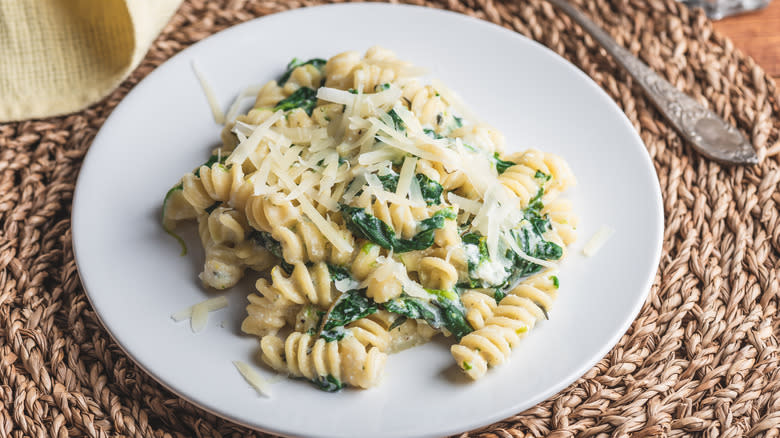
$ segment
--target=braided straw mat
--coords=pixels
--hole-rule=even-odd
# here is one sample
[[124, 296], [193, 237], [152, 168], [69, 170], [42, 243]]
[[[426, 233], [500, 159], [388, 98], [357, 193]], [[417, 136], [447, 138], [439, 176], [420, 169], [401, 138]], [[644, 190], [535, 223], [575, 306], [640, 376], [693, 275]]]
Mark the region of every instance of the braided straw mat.
[[[628, 76], [571, 21], [542, 0], [438, 0], [418, 3], [457, 11], [498, 23], [544, 44], [582, 69], [608, 92], [639, 131], [654, 162], [662, 188], [666, 221], [662, 259], [649, 297], [636, 321], [608, 355], [576, 382], [546, 402], [465, 437], [584, 436], [780, 436], [780, 383], [778, 270], [780, 266], [780, 168], [780, 110], [776, 85], [757, 65], [718, 34], [700, 11], [690, 11], [671, 0], [578, 1], [581, 7], [620, 42], [681, 89], [712, 106], [751, 138], [763, 163], [753, 167], [723, 167], [697, 156], [663, 121]], [[100, 325], [78, 280], [71, 244], [70, 217], [74, 185], [80, 165], [97, 130], [129, 89], [161, 63], [190, 44], [229, 26], [270, 13], [316, 3], [295, 1], [191, 0], [182, 5], [133, 76], [102, 102], [70, 116], [0, 125], [0, 437], [45, 436], [263, 436], [206, 413], [165, 390], [124, 355]]]

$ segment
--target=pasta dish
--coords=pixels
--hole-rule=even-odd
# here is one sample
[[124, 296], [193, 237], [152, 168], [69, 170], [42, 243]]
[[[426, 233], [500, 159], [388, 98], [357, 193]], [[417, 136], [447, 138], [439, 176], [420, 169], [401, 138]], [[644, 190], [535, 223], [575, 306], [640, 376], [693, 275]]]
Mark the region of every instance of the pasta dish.
[[453, 362], [473, 380], [509, 359], [511, 351], [537, 322], [547, 318], [560, 286], [556, 270], [576, 236], [577, 219], [568, 200], [559, 196], [576, 181], [567, 164], [560, 157], [534, 149], [508, 153], [503, 135], [478, 119], [456, 94], [437, 81], [424, 82], [424, 71], [376, 46], [365, 53], [345, 52], [329, 59], [293, 60], [280, 78], [258, 88], [252, 110], [227, 122], [221, 136], [222, 144], [205, 163], [183, 177], [165, 196], [162, 225], [171, 233], [181, 222], [196, 221], [206, 260], [200, 278], [205, 286], [219, 290], [233, 287], [245, 274], [257, 279], [247, 305], [241, 330], [260, 339], [260, 360], [275, 371], [312, 381], [323, 390], [334, 391], [346, 386], [368, 388], [379, 383], [388, 354], [421, 344], [438, 335], [450, 338]]

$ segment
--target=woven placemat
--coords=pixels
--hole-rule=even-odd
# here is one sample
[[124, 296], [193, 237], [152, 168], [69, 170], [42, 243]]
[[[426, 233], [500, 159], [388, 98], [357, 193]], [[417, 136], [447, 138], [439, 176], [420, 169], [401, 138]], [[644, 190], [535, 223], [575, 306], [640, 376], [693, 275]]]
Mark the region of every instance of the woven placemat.
[[[490, 1], [480, 0], [444, 0], [419, 3], [469, 14], [506, 26], [540, 42], [577, 65], [606, 90], [639, 131], [654, 162], [662, 188], [666, 221], [662, 261], [649, 297], [637, 319], [615, 348], [582, 378], [546, 402], [467, 436], [490, 437], [632, 435], [780, 436], [780, 373], [777, 336], [780, 332], [778, 273], [780, 268], [779, 111], [776, 85], [761, 69], [718, 34], [700, 11], [690, 11], [670, 0], [579, 1], [580, 6], [618, 40], [680, 88], [713, 107], [750, 137], [763, 161], [760, 166], [726, 168], [695, 155], [661, 119], [629, 77], [571, 21], [542, 0]], [[217, 31], [258, 16], [320, 2], [219, 0], [190, 0], [182, 6], [132, 77], [103, 102], [68, 117], [0, 125], [0, 436], [262, 436], [200, 410], [170, 393], [132, 363], [109, 338], [89, 305], [77, 275], [71, 244], [70, 217], [74, 185], [81, 163], [97, 130], [126, 92], [155, 67], [185, 47]]]

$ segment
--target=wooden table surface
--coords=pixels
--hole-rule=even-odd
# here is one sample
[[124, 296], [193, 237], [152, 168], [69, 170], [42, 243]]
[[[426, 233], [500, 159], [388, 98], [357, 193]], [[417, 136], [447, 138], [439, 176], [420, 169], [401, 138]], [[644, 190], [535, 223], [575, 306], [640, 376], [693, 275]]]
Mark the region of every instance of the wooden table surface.
[[772, 0], [767, 8], [762, 10], [730, 17], [714, 22], [715, 29], [732, 40], [735, 46], [754, 59], [766, 72], [777, 80], [780, 80], [780, 0]]

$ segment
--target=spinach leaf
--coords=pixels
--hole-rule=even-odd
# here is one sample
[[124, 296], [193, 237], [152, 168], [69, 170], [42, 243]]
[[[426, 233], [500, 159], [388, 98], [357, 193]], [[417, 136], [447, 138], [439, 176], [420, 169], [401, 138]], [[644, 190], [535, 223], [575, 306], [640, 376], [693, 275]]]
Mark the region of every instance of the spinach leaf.
[[383, 304], [385, 310], [410, 318], [424, 320], [435, 329], [445, 328], [459, 339], [474, 330], [465, 319], [465, 311], [457, 293], [449, 291], [428, 290], [437, 298], [429, 301], [403, 294]]
[[[443, 192], [443, 187], [437, 182], [427, 177], [426, 175], [417, 173], [415, 177], [421, 190], [422, 196], [428, 206], [441, 204], [441, 195]], [[395, 192], [396, 191], [399, 178], [399, 174], [392, 172], [385, 175], [378, 175], [378, 178], [382, 184], [384, 189], [391, 192]]]
[[337, 303], [327, 315], [322, 316], [327, 318], [321, 324], [322, 330], [319, 336], [329, 342], [343, 339], [346, 333], [344, 329], [345, 325], [374, 313], [378, 310], [377, 304], [372, 300], [364, 295], [360, 290], [352, 290], [343, 294], [337, 299]]
[[496, 288], [494, 292], [494, 298], [496, 302], [496, 304], [500, 304], [501, 300], [507, 295], [506, 292], [499, 288]]
[[551, 175], [546, 174], [542, 172], [539, 170], [538, 169], [535, 173], [534, 178], [543, 180], [545, 182], [549, 181], [551, 179]]
[[388, 114], [391, 118], [393, 122], [393, 127], [398, 131], [406, 131], [406, 126], [400, 116], [396, 113], [394, 109], [391, 109], [388, 113]]
[[331, 280], [335, 281], [342, 280], [349, 278], [351, 278], [351, 276], [348, 268], [331, 264], [327, 264], [327, 265]]
[[499, 154], [496, 152], [493, 156], [493, 160], [497, 171], [499, 175], [504, 173], [508, 168], [515, 165], [516, 163], [510, 161], [506, 161], [499, 158]]
[[327, 61], [323, 59], [318, 58], [314, 58], [304, 62], [299, 61], [297, 58], [293, 58], [288, 64], [287, 67], [286, 72], [282, 75], [278, 81], [278, 85], [282, 86], [288, 81], [290, 76], [295, 68], [305, 65], [312, 65], [316, 68], [321, 71], [325, 65]]
[[[563, 251], [561, 247], [553, 242], [545, 240], [542, 234], [550, 228], [549, 219], [546, 215], [542, 215], [538, 208], [529, 207], [524, 211], [525, 221], [517, 228], [510, 230], [511, 236], [517, 244], [519, 249], [529, 256], [544, 260], [559, 260], [562, 256]], [[513, 260], [513, 273], [505, 284], [510, 287], [523, 278], [542, 270], [542, 266], [524, 259], [511, 251], [507, 251], [507, 257]]]
[[386, 223], [365, 211], [365, 209], [341, 204], [341, 212], [349, 229], [356, 237], [368, 240], [386, 249], [391, 249], [398, 253], [426, 249], [433, 244], [435, 230], [443, 228], [446, 219], [455, 219], [456, 215], [451, 208], [442, 209], [429, 218], [422, 220], [418, 225], [418, 232], [412, 239], [399, 239], [392, 228]]
[[388, 331], [392, 331], [394, 329], [400, 326], [409, 319], [406, 316], [400, 315], [393, 322], [390, 326], [389, 325]]
[[380, 180], [384, 189], [391, 192], [395, 192], [397, 188], [397, 184], [399, 179], [399, 174], [393, 172], [383, 175], [378, 175], [378, 179]]
[[187, 253], [187, 249], [186, 244], [181, 236], [174, 232], [172, 227], [167, 227], [165, 221], [166, 211], [170, 198], [179, 192], [183, 191], [182, 183], [178, 183], [170, 189], [166, 194], [164, 198], [162, 209], [162, 216], [161, 221], [163, 229], [166, 233], [176, 239], [180, 245], [182, 249], [180, 255], [184, 257]]
[[274, 111], [281, 110], [286, 111], [301, 107], [310, 117], [317, 102], [316, 90], [308, 87], [301, 87], [289, 96], [281, 101], [274, 107]]
[[552, 281], [554, 288], [557, 289], [559, 288], [559, 280], [557, 276], [551, 276], [550, 278]]
[[427, 205], [437, 205], [441, 203], [441, 197], [443, 190], [442, 185], [423, 174], [415, 174], [415, 176], [420, 187], [423, 198], [426, 202]]
[[268, 250], [271, 254], [280, 259], [280, 265], [287, 274], [291, 274], [294, 268], [291, 264], [287, 263], [284, 259], [281, 243], [273, 238], [270, 233], [263, 231], [253, 230], [249, 233], [248, 237], [253, 243]]
[[346, 386], [336, 378], [329, 374], [330, 375], [320, 377], [312, 381], [319, 389], [328, 392], [335, 392], [340, 390]]
[[459, 128], [463, 126], [462, 118], [457, 116], [454, 116], [453, 114], [453, 119], [457, 128]]
[[211, 214], [214, 210], [222, 205], [222, 202], [220, 201], [216, 201], [210, 206], [205, 208], [204, 210], [207, 214]]

